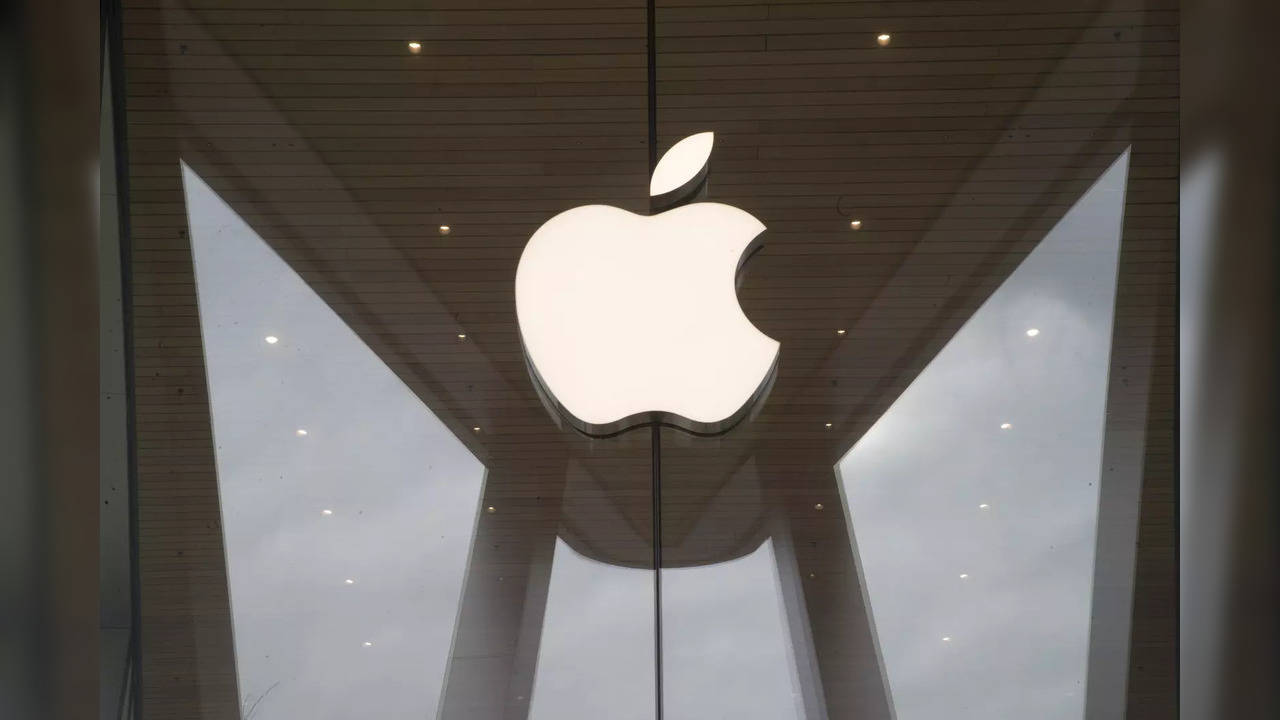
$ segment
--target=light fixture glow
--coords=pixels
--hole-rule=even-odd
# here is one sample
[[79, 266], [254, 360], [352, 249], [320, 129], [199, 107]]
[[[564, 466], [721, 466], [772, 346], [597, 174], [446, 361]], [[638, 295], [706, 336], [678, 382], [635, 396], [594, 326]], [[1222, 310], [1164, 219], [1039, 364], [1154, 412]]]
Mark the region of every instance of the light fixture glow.
[[457, 338], [461, 340], [465, 340], [467, 336], [465, 333], [457, 333]]
[[1007, 422], [1000, 424], [1000, 429], [1004, 430], [1008, 430], [1012, 428], [1012, 424]]
[[438, 229], [439, 234], [444, 235], [448, 235], [451, 231], [451, 227], [448, 225], [440, 225]]
[[966, 579], [970, 576], [966, 573], [961, 573], [959, 576], [960, 579]]
[[1040, 330], [1037, 328], [1031, 328], [1026, 331], [1026, 335], [1029, 337], [1035, 337], [1040, 334]]
[[891, 40], [891, 35], [887, 33], [882, 33], [876, 36], [876, 40], [879, 46], [883, 47], [888, 46]]
[[264, 338], [265, 342], [269, 344], [275, 344], [279, 341], [278, 337], [273, 335], [269, 335]]
[[481, 432], [481, 428], [478, 426], [473, 426], [472, 428], [473, 432], [477, 433]]
[[344, 580], [345, 585], [351, 585], [355, 584], [355, 580], [353, 579], [349, 578]]
[[818, 503], [814, 505], [815, 510], [821, 511], [824, 509], [824, 505], [822, 503]]
[[841, 336], [845, 335], [847, 331], [844, 329], [836, 329], [836, 334]]
[[320, 512], [325, 516], [329, 516], [333, 515], [333, 511], [330, 509], [324, 509]]
[[953, 639], [949, 636], [945, 636], [941, 638], [943, 642], [949, 642]]
[[366, 641], [362, 643], [363, 647], [372, 647], [374, 643], [370, 641]]
[[[527, 242], [516, 270], [515, 294], [520, 333], [533, 378], [546, 404], [576, 429], [591, 436], [605, 436], [657, 421], [702, 434], [718, 434], [736, 425], [766, 393], [776, 369], [779, 343], [760, 332], [741, 311], [733, 280], [765, 226], [742, 209], [714, 202], [693, 202], [646, 217], [612, 206], [590, 205], [572, 208], [546, 221]], [[649, 189], [656, 201], [676, 205], [704, 176], [714, 136], [703, 132], [680, 141], [657, 163]]]
[[421, 43], [414, 41], [408, 42], [408, 48], [411, 54], [418, 54], [422, 48]]
[[829, 422], [825, 423], [825, 428], [829, 428], [833, 427], [833, 423]]
[[486, 507], [486, 512], [490, 514], [492, 514], [496, 512], [496, 507], [491, 505]]
[[305, 437], [310, 433], [305, 429], [300, 428], [296, 430], [296, 435], [300, 437]]
[[978, 507], [983, 510], [988, 510], [990, 507], [990, 505], [986, 503], [981, 503]]
[[862, 225], [862, 221], [858, 219], [850, 220], [850, 228], [853, 230], [860, 230]]

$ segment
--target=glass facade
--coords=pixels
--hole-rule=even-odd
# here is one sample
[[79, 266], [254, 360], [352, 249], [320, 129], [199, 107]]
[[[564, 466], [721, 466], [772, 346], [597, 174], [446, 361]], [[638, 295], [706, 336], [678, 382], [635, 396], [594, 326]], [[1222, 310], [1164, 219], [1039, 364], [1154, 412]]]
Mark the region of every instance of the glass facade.
[[[1176, 697], [1175, 426], [1179, 96], [1177, 2], [844, 2], [806, 3], [481, 0], [271, 3], [135, 0], [121, 11], [127, 153], [137, 470], [138, 708], [148, 718], [636, 718], [1171, 718]], [[652, 163], [680, 139], [709, 130], [716, 140], [696, 197], [750, 213], [766, 228], [732, 279], [745, 319], [780, 346], [776, 367], [742, 421], [703, 435], [667, 424], [599, 438], [583, 435], [534, 374], [516, 312], [516, 273], [528, 241], [554, 215], [591, 204], [649, 216]], [[646, 306], [628, 275], [626, 302], [601, 288], [598, 325], [571, 329], [589, 345], [652, 330], [677, 353], [698, 346], [676, 318], [626, 315]], [[708, 393], [748, 361], [738, 356], [707, 373]], [[676, 269], [646, 290], [666, 298]], [[695, 243], [713, 234], [706, 224], [684, 228]], [[626, 233], [600, 225], [602, 243]]]

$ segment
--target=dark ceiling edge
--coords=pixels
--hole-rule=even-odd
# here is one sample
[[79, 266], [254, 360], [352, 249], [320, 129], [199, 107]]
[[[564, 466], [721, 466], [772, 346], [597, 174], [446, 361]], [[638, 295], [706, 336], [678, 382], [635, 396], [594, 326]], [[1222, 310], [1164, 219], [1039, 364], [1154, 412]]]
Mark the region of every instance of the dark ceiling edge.
[[[1148, 389], [1146, 405], [1147, 420], [1143, 429], [1144, 444], [1135, 539], [1132, 598], [1124, 695], [1126, 716], [1140, 710], [1143, 696], [1171, 693], [1171, 718], [1180, 716], [1181, 685], [1179, 678], [1181, 655], [1180, 630], [1181, 599], [1180, 554], [1180, 469], [1179, 465], [1180, 401], [1179, 303], [1180, 289], [1180, 223], [1175, 220], [1171, 238], [1174, 288], [1168, 305], [1157, 304], [1153, 314], [1155, 319], [1148, 379], [1155, 377], [1162, 355], [1168, 359], [1172, 368], [1172, 393], [1166, 400]], [[1151, 482], [1149, 441], [1165, 421], [1171, 435], [1168, 484], [1163, 488]], [[1171, 592], [1172, 616], [1167, 627], [1155, 622], [1139, 623], [1140, 602], [1154, 602], [1164, 589]], [[1163, 524], [1170, 526], [1171, 545], [1143, 541], [1144, 535]], [[1136, 86], [1140, 87], [1153, 70], [1150, 57], [1144, 55], [1137, 70]], [[1167, 550], [1171, 555], [1171, 564], [1165, 573], [1150, 569], [1154, 558]], [[1177, 116], [1182, 112], [1181, 37], [1178, 38], [1179, 63]], [[1153, 661], [1169, 671], [1169, 677], [1162, 680], [1158, 671], [1148, 672], [1145, 664]], [[1178, 138], [1176, 167], [1180, 168], [1182, 133], [1180, 123], [1175, 126]], [[1171, 314], [1174, 321], [1173, 330], [1162, 330], [1159, 320]], [[1160, 651], [1158, 641], [1166, 635], [1173, 648], [1165, 654]], [[1157, 500], [1163, 490], [1173, 499], [1166, 505]], [[1175, 192], [1172, 198], [1180, 218], [1180, 192]], [[1144, 11], [1150, 10], [1154, 0], [1146, 0]], [[1175, 176], [1179, 187], [1182, 179], [1180, 169]], [[1177, 25], [1181, 28], [1182, 14], [1180, 6]], [[1141, 154], [1135, 147], [1131, 160]], [[1166, 421], [1156, 419], [1166, 414], [1170, 419]], [[1169, 341], [1162, 348], [1161, 340]], [[1161, 408], [1163, 401], [1171, 404]]]
[[121, 308], [123, 323], [123, 351], [125, 390], [126, 446], [130, 583], [130, 637], [125, 666], [126, 677], [122, 679], [117, 718], [125, 719], [126, 682], [133, 718], [142, 718], [141, 607], [141, 585], [139, 569], [138, 482], [138, 467], [136, 433], [136, 401], [131, 222], [130, 214], [129, 169], [126, 106], [127, 91], [123, 53], [122, 12], [120, 0], [100, 0], [102, 38], [110, 81], [113, 142], [114, 146], [117, 214], [121, 280]]

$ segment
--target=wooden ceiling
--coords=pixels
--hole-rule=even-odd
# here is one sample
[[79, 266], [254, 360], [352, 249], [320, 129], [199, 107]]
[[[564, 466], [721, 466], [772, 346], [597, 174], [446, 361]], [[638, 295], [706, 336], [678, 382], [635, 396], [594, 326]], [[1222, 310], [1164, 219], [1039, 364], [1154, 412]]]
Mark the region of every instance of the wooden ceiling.
[[[124, 22], [137, 405], [144, 707], [147, 718], [239, 716], [212, 442], [179, 159], [188, 163], [316, 290], [490, 469], [485, 501], [504, 509], [478, 531], [443, 718], [521, 717], [537, 646], [525, 617], [537, 617], [555, 537], [600, 560], [645, 567], [651, 562], [650, 441], [642, 432], [614, 441], [589, 441], [556, 428], [529, 383], [514, 322], [512, 281], [520, 250], [538, 224], [567, 207], [598, 201], [644, 212], [649, 158], [645, 4], [631, 0], [301, 0], [125, 0]], [[1108, 447], [1137, 424], [1142, 449], [1105, 472], [1143, 478], [1127, 701], [1130, 718], [1173, 718], [1176, 647], [1173, 463], [1178, 132], [1177, 0], [907, 0], [807, 3], [662, 0], [657, 5], [657, 135], [662, 149], [693, 131], [716, 131], [709, 193], [752, 212], [768, 226], [765, 250], [751, 261], [739, 296], [749, 318], [784, 347], [777, 384], [756, 420], [714, 441], [664, 433], [663, 563], [686, 566], [737, 557], [769, 535], [790, 546], [798, 574], [822, 578], [797, 592], [813, 628], [823, 705], [831, 718], [890, 717], [842, 514], [812, 512], [815, 502], [840, 507], [832, 467], [1093, 181], [1128, 146], [1131, 150], [1108, 412]]]

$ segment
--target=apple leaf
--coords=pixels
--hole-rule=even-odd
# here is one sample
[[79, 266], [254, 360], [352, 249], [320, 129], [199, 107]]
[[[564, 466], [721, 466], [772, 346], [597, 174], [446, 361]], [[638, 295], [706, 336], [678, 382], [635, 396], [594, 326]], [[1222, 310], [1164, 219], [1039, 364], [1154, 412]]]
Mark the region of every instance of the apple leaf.
[[706, 165], [713, 147], [714, 132], [702, 132], [682, 139], [670, 148], [661, 158], [654, 169], [650, 186], [650, 196], [655, 197], [677, 190], [697, 177]]

